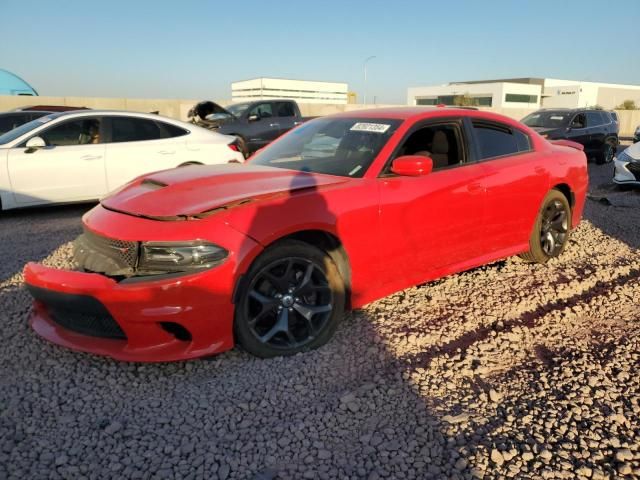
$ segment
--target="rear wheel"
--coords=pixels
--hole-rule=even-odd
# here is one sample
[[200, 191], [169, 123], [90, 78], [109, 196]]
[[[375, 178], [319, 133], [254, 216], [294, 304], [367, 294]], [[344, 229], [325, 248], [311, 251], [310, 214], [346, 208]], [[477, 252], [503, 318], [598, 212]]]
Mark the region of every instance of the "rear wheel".
[[519, 256], [528, 262], [541, 263], [547, 262], [550, 258], [558, 256], [564, 251], [570, 235], [571, 213], [571, 209], [568, 201], [564, 194], [557, 190], [551, 190], [544, 199], [542, 206], [538, 214], [529, 242], [530, 250]]
[[261, 357], [269, 357], [294, 354], [303, 350], [317, 348], [330, 340], [343, 315], [345, 300], [344, 283], [335, 264], [327, 253], [311, 245], [298, 241], [288, 240], [270, 247], [251, 266], [242, 287], [236, 307], [234, 327], [238, 342], [251, 354]]
[[597, 164], [606, 164], [612, 162], [616, 152], [617, 144], [616, 140], [613, 138], [607, 138], [604, 143], [601, 151], [597, 153], [596, 159]]

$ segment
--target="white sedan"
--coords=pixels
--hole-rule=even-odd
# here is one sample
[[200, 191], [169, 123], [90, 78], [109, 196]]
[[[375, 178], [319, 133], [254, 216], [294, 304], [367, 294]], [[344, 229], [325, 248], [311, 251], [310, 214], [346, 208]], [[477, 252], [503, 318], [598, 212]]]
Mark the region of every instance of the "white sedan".
[[140, 175], [154, 171], [192, 164], [217, 164], [245, 161], [238, 149], [235, 137], [223, 135], [186, 123], [152, 114], [111, 111], [84, 110], [56, 113], [38, 118], [0, 136], [0, 210], [52, 203], [64, 203], [99, 199], [112, 190]]

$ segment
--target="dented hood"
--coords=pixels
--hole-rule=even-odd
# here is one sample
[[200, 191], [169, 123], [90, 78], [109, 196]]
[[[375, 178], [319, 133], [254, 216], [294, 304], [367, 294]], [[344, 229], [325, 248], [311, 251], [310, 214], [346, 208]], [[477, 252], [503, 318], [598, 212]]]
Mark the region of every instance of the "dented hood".
[[320, 187], [347, 182], [347, 178], [246, 164], [230, 164], [207, 166], [191, 166], [158, 172], [143, 176], [117, 190], [101, 201], [102, 205], [108, 209], [137, 216], [162, 220], [194, 219], [203, 218], [222, 210], [253, 202], [284, 195], [296, 191]]

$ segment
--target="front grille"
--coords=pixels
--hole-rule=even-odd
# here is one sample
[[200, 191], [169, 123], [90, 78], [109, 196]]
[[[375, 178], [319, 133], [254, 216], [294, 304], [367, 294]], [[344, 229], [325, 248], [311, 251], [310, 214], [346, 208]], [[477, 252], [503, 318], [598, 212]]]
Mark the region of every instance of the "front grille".
[[78, 266], [84, 270], [101, 273], [112, 276], [125, 276], [132, 275], [137, 264], [138, 258], [138, 242], [127, 241], [119, 240], [101, 236], [85, 229], [83, 234], [78, 237], [74, 243], [74, 259]]
[[632, 173], [637, 181], [640, 181], [640, 163], [636, 162], [631, 162], [627, 164], [626, 163], [626, 168]]
[[111, 315], [104, 305], [95, 298], [90, 296], [61, 293], [36, 287], [31, 285], [26, 285], [29, 291], [35, 299], [43, 304], [54, 322], [66, 329], [81, 334], [96, 337], [116, 339], [127, 339], [125, 333]]

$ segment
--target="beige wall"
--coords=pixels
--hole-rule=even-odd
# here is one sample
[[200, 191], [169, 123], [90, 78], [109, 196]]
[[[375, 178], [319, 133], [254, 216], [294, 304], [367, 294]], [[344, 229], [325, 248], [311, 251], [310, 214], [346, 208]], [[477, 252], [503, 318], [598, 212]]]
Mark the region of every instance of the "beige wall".
[[[12, 110], [18, 107], [33, 105], [59, 105], [144, 112], [158, 111], [162, 115], [183, 120], [187, 120], [187, 111], [199, 100], [179, 99], [138, 99], [83, 97], [54, 97], [0, 96], [0, 111]], [[355, 111], [365, 109], [406, 105], [375, 105], [349, 104], [310, 104], [300, 103], [300, 108], [303, 116], [322, 116], [347, 111]], [[631, 136], [640, 122], [640, 110], [633, 111], [617, 111], [620, 121], [620, 136]], [[535, 109], [509, 108], [488, 108], [482, 110], [490, 110], [519, 120]], [[219, 104], [225, 106], [232, 102], [229, 100], [218, 100]]]

